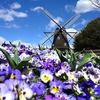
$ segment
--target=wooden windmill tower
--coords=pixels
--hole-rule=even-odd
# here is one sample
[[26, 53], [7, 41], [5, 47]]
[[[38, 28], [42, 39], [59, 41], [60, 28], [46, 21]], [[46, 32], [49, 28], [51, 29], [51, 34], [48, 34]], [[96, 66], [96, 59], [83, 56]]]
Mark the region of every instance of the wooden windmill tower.
[[[67, 35], [68, 35], [73, 39], [74, 39], [73, 36], [72, 36], [67, 32], [65, 28], [67, 28], [77, 20], [80, 16], [80, 14], [79, 13], [75, 15], [62, 26], [61, 26], [55, 21], [53, 16], [46, 10], [44, 10], [44, 14], [48, 16], [48, 17], [59, 27], [55, 29], [55, 31], [48, 35], [46, 35], [48, 36], [41, 41], [42, 46], [46, 41], [50, 40], [51, 37], [53, 37], [52, 47], [55, 47], [61, 50], [65, 50], [70, 48], [68, 47], [70, 47], [68, 42]], [[72, 33], [71, 31], [70, 33]], [[76, 33], [75, 31], [74, 33]]]

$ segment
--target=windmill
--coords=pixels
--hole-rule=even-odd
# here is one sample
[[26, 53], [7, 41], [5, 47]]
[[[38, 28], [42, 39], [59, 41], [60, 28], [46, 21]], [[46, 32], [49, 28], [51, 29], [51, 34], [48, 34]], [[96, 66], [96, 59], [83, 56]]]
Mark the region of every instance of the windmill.
[[[44, 10], [44, 14], [48, 17], [58, 26], [55, 30], [55, 31], [51, 33], [48, 35], [46, 35], [48, 36], [44, 38], [41, 42], [42, 45], [49, 40], [50, 40], [51, 37], [53, 37], [52, 47], [55, 47], [61, 50], [69, 49], [69, 47], [70, 47], [68, 42], [69, 42], [67, 38], [67, 34], [68, 35], [73, 39], [74, 39], [73, 36], [72, 36], [67, 32], [65, 28], [67, 28], [75, 22], [80, 16], [80, 14], [79, 13], [74, 15], [74, 16], [67, 21], [63, 26], [60, 26], [59, 23], [58, 23], [54, 20], [55, 18], [46, 10]], [[77, 33], [75, 32], [74, 32], [75, 34]], [[73, 33], [72, 31], [71, 33]]]

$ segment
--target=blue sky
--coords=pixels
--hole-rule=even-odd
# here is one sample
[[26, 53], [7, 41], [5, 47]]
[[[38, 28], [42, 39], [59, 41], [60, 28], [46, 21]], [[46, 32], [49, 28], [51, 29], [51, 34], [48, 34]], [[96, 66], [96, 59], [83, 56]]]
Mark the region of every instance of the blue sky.
[[[0, 44], [5, 41], [10, 41], [14, 43], [16, 43], [19, 41], [26, 44], [30, 44], [34, 46], [38, 46], [36, 45], [40, 44], [41, 40], [47, 36], [43, 33], [46, 32], [53, 32], [57, 26], [44, 14], [43, 15], [43, 10], [45, 10], [46, 9], [49, 13], [53, 15], [56, 21], [62, 26], [63, 26], [66, 21], [67, 21], [73, 16], [77, 13], [80, 13], [81, 15], [78, 20], [75, 21], [71, 26], [66, 29], [68, 31], [66, 32], [78, 31], [84, 28], [90, 21], [95, 19], [96, 18], [100, 17], [100, 11], [92, 7], [90, 1], [88, 0], [49, 0], [0, 0]], [[50, 44], [50, 43], [49, 41], [44, 45], [49, 46]], [[72, 45], [72, 42], [69, 43]]]

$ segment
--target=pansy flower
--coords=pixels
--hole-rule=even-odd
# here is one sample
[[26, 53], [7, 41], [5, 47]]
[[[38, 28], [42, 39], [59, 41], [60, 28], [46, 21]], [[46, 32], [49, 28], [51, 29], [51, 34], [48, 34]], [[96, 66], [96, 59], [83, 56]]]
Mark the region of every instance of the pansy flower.
[[32, 79], [36, 77], [35, 76], [32, 71], [33, 70], [30, 70], [26, 69], [28, 70], [24, 73], [23, 71], [22, 78], [23, 79], [27, 82], [28, 82]]
[[82, 90], [83, 89], [79, 88], [78, 84], [75, 84], [72, 86], [74, 90], [78, 92], [80, 94], [82, 94]]
[[57, 55], [56, 51], [47, 49], [46, 51], [45, 49], [45, 52], [44, 57], [46, 61], [50, 60], [48, 59], [55, 60], [58, 65], [58, 61], [59, 63], [60, 61], [58, 54]]
[[0, 64], [0, 81], [2, 82], [9, 76], [11, 69], [11, 67], [5, 64]]
[[20, 49], [26, 49], [26, 46], [22, 44], [20, 45]]
[[63, 86], [64, 86], [62, 82], [58, 80], [53, 80], [55, 81], [51, 81], [49, 85], [50, 85], [50, 93], [55, 94], [61, 92], [62, 92], [63, 88]]
[[83, 54], [81, 54], [78, 56], [78, 60], [81, 61], [83, 57]]
[[[80, 87], [83, 93], [84, 95], [85, 93], [85, 97], [87, 100], [91, 100], [90, 99], [92, 93], [92, 89], [95, 85], [95, 83], [91, 80], [90, 79], [87, 81], [85, 81], [78, 84], [79, 85], [79, 89]], [[90, 90], [90, 88], [91, 88], [91, 89]]]
[[59, 70], [54, 74], [58, 77], [65, 73], [67, 74], [71, 69], [70, 65], [66, 62], [63, 62], [59, 64], [58, 67]]
[[61, 65], [61, 69], [65, 70], [66, 73], [70, 71], [71, 70], [71, 66], [67, 63], [69, 62], [62, 62]]
[[48, 95], [45, 96], [45, 100], [66, 100], [64, 98], [60, 98], [54, 97], [53, 96], [48, 94]]
[[33, 91], [35, 97], [39, 99], [41, 97], [45, 94], [46, 90], [46, 86], [41, 82], [35, 82], [30, 85], [32, 86], [30, 86]]
[[55, 97], [59, 98], [59, 100], [77, 100], [75, 96], [73, 94], [67, 95], [67, 94], [63, 92], [61, 93], [57, 93], [56, 92]]
[[[18, 87], [20, 83], [20, 81], [15, 79], [8, 79], [7, 81], [6, 79], [4, 83], [8, 86], [9, 89], [9, 90], [13, 91], [16, 95], [16, 100], [18, 97]], [[9, 84], [10, 85], [8, 85], [8, 84]]]
[[[78, 97], [77, 100], [88, 100], [86, 98], [82, 97]], [[95, 99], [91, 99], [89, 100], [93, 100]]]
[[79, 81], [78, 80], [78, 78], [76, 76], [76, 72], [74, 71], [72, 72], [70, 72], [66, 73], [68, 77], [68, 81], [72, 82], [71, 83]]
[[58, 77], [65, 73], [66, 72], [62, 69], [61, 69], [54, 74]]
[[100, 97], [100, 85], [96, 85], [94, 89], [95, 96], [96, 95]]
[[41, 70], [40, 77], [41, 80], [45, 83], [46, 83], [53, 80], [53, 75], [50, 70], [46, 70], [45, 69]]
[[17, 69], [13, 70], [15, 69], [12, 69], [11, 72], [10, 78], [15, 79], [22, 79], [21, 72]]
[[27, 57], [29, 57], [29, 54], [26, 54], [24, 51], [19, 57], [20, 60], [23, 60]]
[[61, 93], [57, 93], [56, 92], [55, 97], [59, 98], [59, 100], [69, 100], [68, 97], [68, 95], [66, 93], [62, 92]]
[[33, 91], [32, 90], [26, 82], [22, 81], [21, 81], [18, 87], [18, 92], [19, 98], [20, 100], [24, 100], [31, 99], [31, 98], [33, 95]]
[[[15, 100], [15, 93], [8, 89], [7, 85], [3, 83], [0, 83], [0, 100]], [[9, 85], [9, 84], [8, 83], [8, 85]]]

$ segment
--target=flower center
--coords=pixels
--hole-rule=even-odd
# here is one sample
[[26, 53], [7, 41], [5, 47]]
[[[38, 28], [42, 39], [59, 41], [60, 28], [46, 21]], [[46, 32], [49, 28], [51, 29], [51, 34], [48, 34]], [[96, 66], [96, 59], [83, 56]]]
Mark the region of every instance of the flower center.
[[68, 75], [68, 78], [69, 80], [73, 80], [75, 78], [74, 75]]
[[21, 91], [19, 95], [21, 96], [19, 97], [23, 97], [23, 93]]
[[60, 87], [53, 87], [51, 90], [52, 93], [56, 93], [60, 91], [59, 88]]
[[10, 78], [14, 79], [15, 77], [15, 75], [13, 74], [11, 74]]
[[49, 76], [44, 75], [43, 78], [43, 82], [48, 82], [50, 80]]
[[19, 95], [19, 100], [26, 100], [26, 99], [23, 93], [21, 91]]
[[66, 69], [69, 67], [66, 65], [63, 67]]

